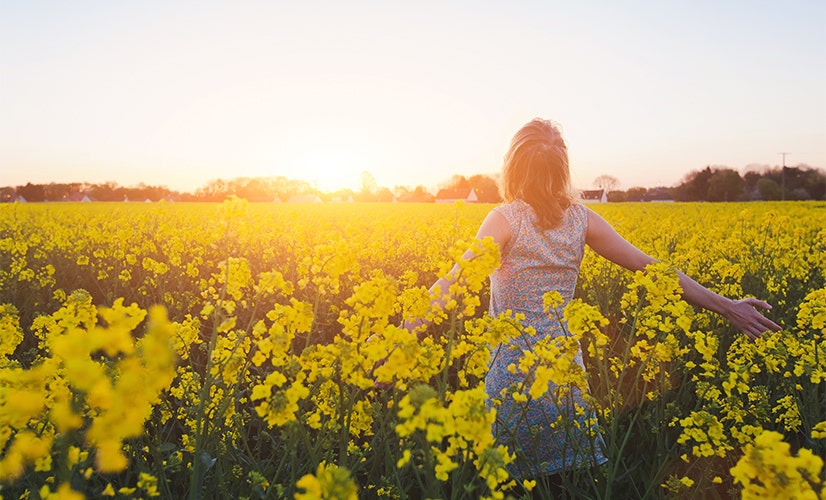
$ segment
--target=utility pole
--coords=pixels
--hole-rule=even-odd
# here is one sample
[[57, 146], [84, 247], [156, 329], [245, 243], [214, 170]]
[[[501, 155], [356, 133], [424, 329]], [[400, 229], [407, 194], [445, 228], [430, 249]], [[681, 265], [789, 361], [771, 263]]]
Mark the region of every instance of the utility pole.
[[782, 180], [781, 194], [782, 200], [785, 201], [785, 169], [786, 171], [785, 161], [786, 155], [790, 155], [790, 152], [783, 152], [779, 153], [782, 157], [782, 167], [781, 182]]

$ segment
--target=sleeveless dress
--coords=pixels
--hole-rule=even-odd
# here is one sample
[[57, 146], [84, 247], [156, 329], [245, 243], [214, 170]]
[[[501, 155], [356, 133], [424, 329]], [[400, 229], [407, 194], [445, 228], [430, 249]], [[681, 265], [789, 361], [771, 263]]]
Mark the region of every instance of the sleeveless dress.
[[[564, 299], [563, 307], [573, 298], [584, 249], [587, 226], [587, 210], [583, 205], [574, 204], [565, 211], [562, 223], [550, 230], [544, 230], [538, 226], [534, 210], [527, 202], [518, 200], [494, 208], [508, 223], [513, 234], [503, 250], [500, 267], [491, 275], [490, 315], [497, 316], [507, 310], [526, 315], [523, 324], [535, 328], [537, 335], [511, 340], [521, 345], [515, 350], [505, 345], [493, 346], [494, 356], [485, 380], [485, 387], [489, 406], [494, 398], [500, 400], [494, 432], [500, 442], [506, 445], [517, 457], [508, 470], [518, 480], [539, 477], [577, 468], [605, 463], [602, 441], [595, 424], [586, 425], [586, 418], [594, 415], [576, 415], [573, 404], [561, 407], [550, 395], [556, 387], [551, 383], [550, 391], [541, 398], [524, 403], [515, 403], [512, 397], [501, 397], [501, 391], [525, 379], [525, 373], [509, 373], [508, 366], [519, 363], [521, 352], [545, 336], [563, 335], [563, 325], [543, 310], [543, 295], [550, 290], [558, 291]], [[585, 408], [580, 391], [572, 391], [570, 400], [581, 408]], [[561, 415], [570, 419], [567, 425], [553, 425]], [[581, 351], [575, 361], [584, 367]]]

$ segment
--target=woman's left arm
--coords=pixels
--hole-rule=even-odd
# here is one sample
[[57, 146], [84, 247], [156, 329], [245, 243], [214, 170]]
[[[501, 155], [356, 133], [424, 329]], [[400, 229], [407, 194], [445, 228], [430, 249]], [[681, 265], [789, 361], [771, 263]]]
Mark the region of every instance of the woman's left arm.
[[[679, 283], [683, 291], [683, 298], [690, 303], [725, 316], [731, 324], [751, 338], [756, 338], [766, 331], [779, 331], [781, 327], [761, 314], [756, 308], [771, 309], [770, 304], [755, 298], [747, 298], [739, 300], [733, 300], [722, 296], [704, 287], [678, 269]], [[585, 242], [600, 255], [632, 271], [642, 270], [655, 260], [624, 239], [610, 224], [592, 210], [588, 209], [588, 228]]]

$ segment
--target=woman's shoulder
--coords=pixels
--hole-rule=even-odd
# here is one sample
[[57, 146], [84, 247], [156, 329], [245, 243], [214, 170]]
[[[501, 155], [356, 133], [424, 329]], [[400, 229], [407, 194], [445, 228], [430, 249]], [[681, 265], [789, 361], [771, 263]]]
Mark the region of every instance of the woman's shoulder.
[[502, 212], [524, 212], [531, 209], [530, 204], [525, 201], [521, 199], [516, 199], [509, 202], [504, 202], [493, 209]]
[[502, 215], [508, 222], [512, 224], [518, 220], [520, 220], [532, 216], [533, 212], [531, 206], [526, 202], [520, 199], [518, 199], [508, 202], [499, 205], [492, 210]]
[[568, 212], [577, 218], [587, 217], [587, 213], [588, 209], [584, 204], [579, 201], [574, 201], [568, 208]]
[[[528, 222], [532, 225], [537, 224], [537, 216], [532, 206], [527, 202], [521, 199], [517, 199], [510, 202], [503, 203], [492, 210], [497, 212], [505, 218], [512, 227], [517, 228], [521, 226], [523, 222]], [[567, 226], [582, 227], [587, 227], [588, 211], [587, 207], [579, 202], [575, 201], [564, 210], [562, 226], [556, 226], [559, 228]]]
[[566, 211], [566, 216], [573, 225], [578, 226], [583, 226], [587, 227], [588, 215], [588, 208], [580, 202], [574, 201], [568, 208]]

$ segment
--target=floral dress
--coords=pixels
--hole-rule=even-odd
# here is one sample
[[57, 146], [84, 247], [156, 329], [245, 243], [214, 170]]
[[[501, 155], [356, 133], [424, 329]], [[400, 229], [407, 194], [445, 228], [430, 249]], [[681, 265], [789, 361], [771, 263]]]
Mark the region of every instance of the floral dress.
[[[606, 461], [602, 448], [602, 442], [593, 419], [586, 423], [586, 417], [594, 416], [575, 411], [576, 407], [585, 408], [581, 392], [575, 389], [564, 400], [568, 402], [562, 404], [552, 396], [555, 386], [550, 382], [550, 391], [540, 398], [524, 403], [516, 403], [512, 396], [502, 396], [502, 391], [524, 381], [526, 375], [520, 372], [510, 373], [509, 365], [518, 365], [523, 349], [529, 349], [543, 337], [563, 335], [563, 326], [554, 314], [545, 313], [542, 296], [549, 291], [558, 291], [563, 297], [563, 308], [573, 297], [584, 249], [587, 226], [587, 209], [577, 203], [567, 209], [561, 223], [553, 229], [544, 230], [538, 226], [536, 216], [531, 206], [521, 199], [495, 208], [507, 221], [513, 234], [503, 250], [500, 267], [491, 275], [490, 313], [496, 316], [510, 309], [515, 314], [524, 314], [523, 324], [534, 328], [537, 334], [513, 339], [509, 345], [494, 346], [494, 357], [485, 380], [485, 386], [489, 404], [498, 399], [495, 431], [497, 438], [518, 456], [510, 468], [510, 473], [519, 480], [538, 477], [576, 468], [597, 465]], [[582, 353], [578, 352], [574, 361], [583, 366]], [[516, 342], [518, 349], [510, 348]]]

